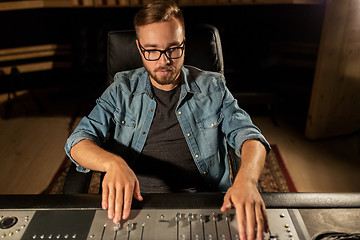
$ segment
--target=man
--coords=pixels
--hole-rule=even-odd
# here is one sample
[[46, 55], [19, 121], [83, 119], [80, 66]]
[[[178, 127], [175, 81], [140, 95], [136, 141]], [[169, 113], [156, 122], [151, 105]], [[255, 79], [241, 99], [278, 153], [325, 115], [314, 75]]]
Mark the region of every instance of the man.
[[[248, 115], [238, 107], [236, 101], [226, 87], [223, 75], [216, 73], [203, 71], [193, 67], [183, 66], [185, 50], [185, 30], [183, 17], [179, 8], [173, 2], [159, 1], [146, 6], [137, 13], [134, 20], [137, 37], [136, 43], [143, 62], [144, 68], [117, 73], [114, 78], [114, 82], [97, 101], [97, 104], [88, 116], [84, 117], [67, 141], [65, 148], [68, 155], [77, 165], [78, 171], [86, 171], [90, 169], [106, 172], [102, 185], [102, 207], [108, 210], [108, 217], [116, 223], [129, 216], [133, 197], [141, 201], [140, 185], [145, 192], [184, 191], [226, 191], [221, 211], [226, 211], [233, 206], [236, 210], [240, 239], [262, 238], [268, 227], [265, 206], [257, 187], [258, 179], [264, 164], [266, 153], [271, 149], [257, 127], [253, 125]], [[225, 139], [243, 159], [240, 169], [231, 187]], [[112, 128], [111, 139], [113, 143], [112, 152], [106, 151], [102, 147]]]

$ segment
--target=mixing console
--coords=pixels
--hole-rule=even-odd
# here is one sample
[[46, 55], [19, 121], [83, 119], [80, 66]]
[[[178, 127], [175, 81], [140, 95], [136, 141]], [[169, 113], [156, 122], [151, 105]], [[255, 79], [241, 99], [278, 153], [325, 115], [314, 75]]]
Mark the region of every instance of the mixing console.
[[[236, 218], [234, 210], [223, 213], [216, 209], [136, 209], [132, 210], [129, 218], [125, 221], [115, 224], [107, 218], [107, 211], [96, 209], [91, 210], [81, 209], [49, 209], [47, 210], [0, 210], [0, 237], [5, 240], [107, 240], [128, 240], [132, 239], [141, 240], [227, 240], [235, 240], [239, 239]], [[295, 209], [267, 209], [270, 232], [265, 235], [265, 239], [279, 240], [292, 239], [310, 239], [309, 235], [299, 212]]]

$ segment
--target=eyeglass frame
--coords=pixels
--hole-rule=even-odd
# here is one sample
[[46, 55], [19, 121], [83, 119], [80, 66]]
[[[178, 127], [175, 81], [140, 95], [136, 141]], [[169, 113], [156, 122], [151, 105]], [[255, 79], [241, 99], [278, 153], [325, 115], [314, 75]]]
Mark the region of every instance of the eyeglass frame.
[[[182, 57], [184, 53], [185, 45], [185, 38], [179, 46], [175, 47], [171, 47], [164, 50], [153, 49], [149, 50], [144, 48], [141, 44], [139, 40], [137, 39], [140, 49], [141, 52], [145, 59], [145, 60], [150, 61], [156, 61], [160, 59], [163, 53], [169, 59], [178, 59]], [[151, 60], [145, 57], [145, 51], [157, 51], [161, 53], [157, 59], [153, 59]], [[169, 57], [166, 52], [172, 49], [176, 49], [174, 48], [180, 48], [182, 51], [180, 56], [178, 57]], [[183, 45], [182, 47], [180, 46]]]

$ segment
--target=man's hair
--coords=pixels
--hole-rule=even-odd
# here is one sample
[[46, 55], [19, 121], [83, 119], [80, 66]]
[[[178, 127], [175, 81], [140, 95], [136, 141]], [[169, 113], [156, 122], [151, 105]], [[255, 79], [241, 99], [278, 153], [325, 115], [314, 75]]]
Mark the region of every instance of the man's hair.
[[173, 17], [178, 20], [182, 27], [185, 32], [185, 27], [183, 15], [180, 9], [176, 4], [176, 3], [170, 0], [159, 0], [148, 4], [142, 8], [138, 11], [134, 18], [134, 24], [137, 35], [139, 26], [144, 26], [153, 23], [160, 22], [164, 22], [168, 21]]

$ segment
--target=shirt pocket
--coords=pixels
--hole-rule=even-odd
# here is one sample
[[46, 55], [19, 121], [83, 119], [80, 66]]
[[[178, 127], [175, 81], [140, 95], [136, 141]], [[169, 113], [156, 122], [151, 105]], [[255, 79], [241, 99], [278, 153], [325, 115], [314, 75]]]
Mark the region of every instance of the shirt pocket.
[[221, 129], [221, 124], [224, 118], [223, 114], [221, 112], [214, 114], [201, 119], [198, 122], [199, 127], [204, 137], [204, 141], [202, 142], [206, 142], [212, 150], [217, 150], [218, 148], [219, 141], [219, 137], [221, 137], [220, 133]]
[[118, 110], [116, 110], [114, 114], [114, 118], [117, 126], [118, 125], [120, 127], [125, 126], [123, 127], [135, 128], [136, 124], [136, 120], [135, 119], [132, 115], [121, 112]]
[[121, 112], [117, 109], [114, 114], [115, 128], [114, 136], [114, 140], [122, 145], [127, 146], [129, 146], [133, 138], [135, 130], [136, 124], [136, 119], [131, 115], [127, 113]]

